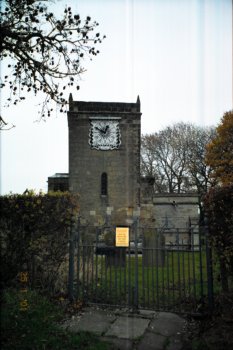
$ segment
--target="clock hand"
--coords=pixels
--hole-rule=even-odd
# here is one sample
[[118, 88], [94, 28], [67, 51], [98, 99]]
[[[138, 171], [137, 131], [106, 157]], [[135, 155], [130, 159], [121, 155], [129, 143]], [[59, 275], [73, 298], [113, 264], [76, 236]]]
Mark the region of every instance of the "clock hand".
[[108, 129], [109, 129], [109, 125], [106, 125], [105, 130], [104, 128], [104, 133], [105, 135]]
[[106, 133], [104, 132], [106, 131], [98, 127], [95, 127], [95, 129], [96, 129], [102, 133]]

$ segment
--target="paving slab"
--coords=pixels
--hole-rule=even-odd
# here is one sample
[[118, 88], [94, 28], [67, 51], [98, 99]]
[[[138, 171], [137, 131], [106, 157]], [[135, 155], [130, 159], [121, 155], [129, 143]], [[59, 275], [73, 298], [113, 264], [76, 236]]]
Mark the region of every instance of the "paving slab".
[[139, 311], [139, 315], [146, 318], [150, 318], [150, 319], [155, 317], [157, 313], [156, 311], [150, 310], [144, 309], [146, 310], [142, 309], [140, 310]]
[[96, 333], [97, 335], [101, 335], [105, 333], [108, 329], [113, 321], [117, 318], [116, 317], [115, 315], [100, 311], [96, 311], [92, 312], [84, 313], [80, 318], [71, 320], [67, 329], [72, 332], [75, 332], [84, 331]]
[[183, 345], [181, 337], [177, 337], [177, 336], [175, 337], [170, 337], [169, 340], [168, 344], [166, 348], [166, 350], [181, 350], [183, 347]]
[[70, 319], [66, 319], [61, 326], [63, 328], [73, 332], [85, 331], [94, 333], [100, 336], [105, 341], [109, 343], [109, 350], [136, 350], [181, 350], [183, 346], [183, 332], [185, 325], [185, 320], [181, 317], [175, 314], [166, 312], [159, 312], [151, 310], [140, 310], [136, 313], [126, 309], [120, 310], [117, 309], [113, 310], [85, 308], [82, 313], [75, 315]]
[[115, 314], [119, 316], [138, 317], [147, 318], [151, 319], [155, 317], [155, 316], [158, 312], [151, 310], [146, 309], [142, 309], [135, 311], [133, 310], [129, 311], [129, 309], [122, 309], [120, 310], [116, 310]]
[[162, 312], [157, 315], [159, 316], [153, 320], [152, 320], [149, 327], [150, 331], [166, 336], [170, 336], [175, 335], [182, 332], [184, 327], [185, 323], [184, 319], [175, 314]]
[[111, 325], [105, 335], [108, 336], [114, 336], [120, 338], [131, 339], [135, 339], [141, 337], [144, 333], [149, 324], [150, 320], [148, 319], [141, 318], [135, 317], [127, 317], [119, 316]]
[[146, 333], [143, 337], [139, 342], [136, 348], [138, 350], [164, 350], [167, 342], [167, 337], [157, 334], [150, 332], [146, 332]]
[[114, 350], [129, 350], [133, 349], [133, 344], [132, 340], [128, 339], [122, 339], [110, 337], [101, 337], [101, 340], [105, 341], [109, 343], [113, 344], [114, 348]]

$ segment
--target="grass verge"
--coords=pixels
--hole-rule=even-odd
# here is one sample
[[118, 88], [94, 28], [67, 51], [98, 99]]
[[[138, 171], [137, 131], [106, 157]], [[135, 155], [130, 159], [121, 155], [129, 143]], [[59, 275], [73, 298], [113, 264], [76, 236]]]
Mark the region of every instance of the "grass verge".
[[77, 334], [73, 334], [61, 329], [57, 324], [64, 316], [61, 310], [55, 305], [34, 291], [27, 291], [26, 295], [27, 301], [27, 308], [21, 311], [22, 300], [22, 296], [19, 291], [8, 289], [3, 292], [1, 299], [1, 349], [6, 350], [18, 349], [23, 350], [45, 350], [49, 349], [56, 350], [71, 350], [76, 349], [101, 350], [105, 350], [109, 349], [109, 345], [100, 341], [97, 336], [86, 332], [81, 332]]
[[148, 256], [150, 263], [146, 264], [146, 256], [139, 255], [137, 261], [134, 255], [126, 255], [125, 259], [117, 263], [117, 259], [113, 259], [111, 264], [108, 264], [107, 257], [103, 255], [97, 256], [91, 255], [89, 256], [81, 255], [79, 261], [85, 264], [80, 265], [77, 274], [79, 283], [77, 283], [77, 299], [86, 300], [99, 303], [129, 305], [134, 303], [136, 291], [137, 293], [138, 303], [140, 307], [169, 310], [196, 311], [199, 306], [199, 301], [204, 299], [208, 292], [208, 284], [206, 260], [206, 255], [205, 251], [171, 251], [159, 252], [155, 249], [148, 250]]

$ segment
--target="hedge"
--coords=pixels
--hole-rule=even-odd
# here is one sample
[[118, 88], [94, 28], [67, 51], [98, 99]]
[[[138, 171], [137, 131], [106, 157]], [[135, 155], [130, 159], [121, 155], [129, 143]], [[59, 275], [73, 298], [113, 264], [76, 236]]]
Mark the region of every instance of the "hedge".
[[205, 200], [205, 209], [208, 219], [208, 223], [210, 235], [210, 242], [218, 258], [220, 265], [220, 273], [221, 277], [222, 287], [224, 291], [228, 291], [229, 287], [229, 280], [233, 278], [233, 184], [220, 187], [211, 188], [207, 194]]
[[32, 191], [28, 191], [24, 195], [12, 194], [4, 196], [0, 196], [0, 206], [1, 210], [0, 225], [1, 251], [1, 282], [3, 287], [10, 284], [17, 282], [17, 278], [21, 271], [27, 271], [29, 276], [29, 283], [32, 287], [36, 285], [41, 288], [54, 292], [57, 289], [61, 288], [58, 284], [60, 268], [67, 258], [69, 237], [72, 224], [77, 216], [79, 211], [78, 196], [69, 193], [53, 192], [46, 194], [36, 194]]

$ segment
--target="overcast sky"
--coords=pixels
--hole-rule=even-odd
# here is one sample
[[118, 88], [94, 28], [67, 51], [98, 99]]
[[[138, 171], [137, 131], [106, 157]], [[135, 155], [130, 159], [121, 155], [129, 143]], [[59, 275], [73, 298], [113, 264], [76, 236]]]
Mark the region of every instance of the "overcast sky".
[[[74, 89], [73, 96], [74, 100], [89, 101], [135, 102], [140, 95], [142, 116], [142, 133], [153, 133], [168, 125], [181, 121], [194, 123], [198, 125], [217, 125], [225, 111], [232, 110], [232, 0], [72, 0], [68, 1], [58, 0], [53, 7], [57, 13], [62, 12], [65, 4], [71, 5], [74, 11], [84, 16], [89, 15], [100, 24], [98, 30], [108, 38], [99, 46], [100, 54], [90, 62], [84, 62], [87, 72], [82, 76], [79, 93]], [[16, 125], [14, 129], [2, 132], [1, 139], [1, 194], [12, 193], [22, 193], [26, 188], [47, 191], [47, 177], [59, 172], [68, 172], [68, 132], [66, 115], [58, 114], [52, 117], [46, 122], [36, 123], [39, 99], [31, 97], [19, 106], [6, 109], [1, 104], [1, 112], [6, 120]]]

